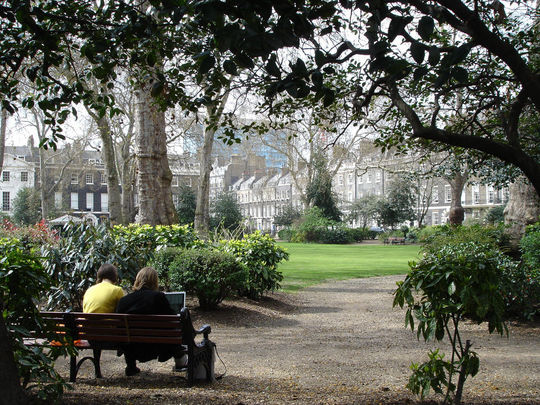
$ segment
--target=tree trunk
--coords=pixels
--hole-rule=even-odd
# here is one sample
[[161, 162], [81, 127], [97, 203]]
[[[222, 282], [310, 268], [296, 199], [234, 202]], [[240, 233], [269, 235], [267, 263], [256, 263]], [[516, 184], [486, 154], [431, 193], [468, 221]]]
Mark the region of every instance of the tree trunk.
[[[27, 403], [24, 393], [19, 381], [19, 376], [12, 349], [12, 346], [7, 332], [7, 328], [3, 316], [0, 316], [0, 364], [2, 365], [0, 368], [0, 403], [5, 404], [13, 404], [15, 405]], [[0, 302], [0, 308], [3, 308], [3, 303]]]
[[134, 221], [136, 212], [135, 211], [133, 191], [134, 190], [135, 174], [135, 170], [132, 158], [130, 157], [129, 145], [125, 144], [122, 148], [121, 156], [122, 160], [122, 213], [124, 224], [130, 223]]
[[511, 238], [511, 247], [517, 251], [519, 242], [525, 231], [525, 227], [530, 224], [538, 222], [540, 214], [540, 200], [534, 187], [527, 181], [524, 178], [523, 181], [517, 181], [509, 186], [509, 199], [504, 212], [505, 224], [509, 226], [507, 231]]
[[205, 125], [203, 146], [200, 152], [199, 160], [200, 162], [200, 168], [199, 185], [197, 193], [197, 198], [194, 223], [195, 230], [203, 237], [207, 237], [209, 230], [209, 196], [211, 164], [212, 164], [212, 153], [215, 130], [215, 126]]
[[229, 95], [229, 89], [227, 88], [218, 103], [207, 106], [207, 121], [205, 124], [203, 146], [200, 153], [200, 172], [194, 223], [195, 230], [204, 238], [208, 236], [209, 228], [209, 204], [210, 176], [212, 160], [212, 153], [214, 137], [218, 123], [222, 114]]
[[449, 213], [449, 221], [451, 225], [457, 226], [462, 224], [464, 219], [464, 209], [461, 203], [461, 198], [463, 190], [468, 179], [468, 175], [464, 173], [457, 173], [453, 178], [448, 180], [451, 187], [451, 205]]
[[108, 207], [110, 215], [111, 224], [124, 223], [121, 204], [121, 190], [115, 156], [115, 153], [110, 124], [106, 116], [98, 117], [92, 114], [97, 123], [102, 144], [102, 156], [104, 161], [107, 177]]
[[139, 124], [138, 133], [136, 137], [137, 183], [139, 202], [139, 209], [136, 218], [136, 222], [142, 224], [159, 225], [157, 224], [169, 225], [176, 222], [176, 213], [173, 205], [171, 188], [172, 174], [168, 163], [166, 142], [165, 123], [165, 113], [156, 103], [150, 93], [150, 86], [146, 85], [138, 93], [138, 114]]
[[39, 148], [39, 172], [40, 184], [41, 210], [42, 218], [46, 220], [48, 217], [49, 212], [48, 211], [48, 197], [49, 193], [47, 191], [47, 176], [45, 159], [45, 155], [46, 151], [42, 148]]
[[0, 109], [0, 173], [2, 172], [5, 149], [6, 128], [7, 126], [7, 112], [4, 108]]

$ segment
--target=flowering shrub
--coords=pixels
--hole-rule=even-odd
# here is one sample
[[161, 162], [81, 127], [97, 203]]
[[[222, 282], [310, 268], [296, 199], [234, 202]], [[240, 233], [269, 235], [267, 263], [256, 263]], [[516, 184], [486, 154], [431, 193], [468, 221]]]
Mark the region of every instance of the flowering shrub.
[[4, 219], [0, 227], [0, 237], [19, 239], [23, 243], [29, 245], [30, 248], [38, 248], [43, 245], [53, 245], [58, 242], [59, 236], [57, 231], [49, 228], [45, 220], [41, 220], [36, 224], [32, 226], [27, 226], [17, 227], [7, 219]]

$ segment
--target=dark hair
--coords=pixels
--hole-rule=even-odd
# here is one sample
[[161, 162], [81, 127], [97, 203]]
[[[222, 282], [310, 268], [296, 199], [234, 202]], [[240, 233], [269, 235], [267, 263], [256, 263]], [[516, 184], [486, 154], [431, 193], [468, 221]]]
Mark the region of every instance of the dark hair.
[[105, 279], [109, 280], [115, 284], [118, 280], [118, 274], [117, 269], [114, 265], [107, 263], [106, 263], [102, 265], [101, 266], [97, 272], [97, 283], [101, 282]]

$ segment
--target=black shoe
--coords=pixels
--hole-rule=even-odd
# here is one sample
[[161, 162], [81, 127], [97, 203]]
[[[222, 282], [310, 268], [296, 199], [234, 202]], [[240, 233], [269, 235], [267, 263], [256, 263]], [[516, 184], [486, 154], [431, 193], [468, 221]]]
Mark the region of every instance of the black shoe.
[[140, 369], [137, 367], [132, 368], [128, 367], [126, 367], [125, 372], [126, 376], [133, 376], [139, 373], [140, 373]]

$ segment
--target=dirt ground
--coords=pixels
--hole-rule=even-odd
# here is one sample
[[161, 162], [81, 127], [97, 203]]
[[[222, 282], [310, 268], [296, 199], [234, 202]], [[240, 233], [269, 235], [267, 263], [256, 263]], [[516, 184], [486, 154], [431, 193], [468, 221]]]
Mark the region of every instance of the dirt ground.
[[[156, 361], [139, 364], [142, 372], [134, 377], [124, 377], [124, 361], [110, 352], [104, 353], [102, 361], [103, 379], [95, 380], [89, 361], [82, 367], [77, 383], [65, 395], [65, 404], [237, 404], [414, 404], [422, 403], [405, 388], [410, 372], [411, 361], [423, 362], [435, 344], [418, 341], [415, 334], [404, 327], [404, 310], [391, 307], [395, 282], [404, 276], [392, 276], [332, 282], [316, 286], [293, 295], [281, 293], [272, 294], [260, 302], [245, 300], [226, 301], [218, 311], [201, 312], [189, 305], [196, 327], [206, 323], [212, 326], [211, 338], [217, 345], [218, 353], [224, 364], [218, 359], [216, 363], [216, 375], [226, 372], [223, 378], [211, 384], [201, 384], [189, 389], [182, 374], [171, 372], [173, 360], [161, 364]], [[480, 358], [480, 373], [465, 383], [464, 404], [540, 404], [540, 325], [509, 324], [510, 338], [489, 334], [485, 325], [464, 324], [464, 339], [470, 339]], [[57, 365], [58, 370], [67, 375], [67, 361]], [[435, 403], [439, 398], [432, 396], [425, 403]], [[441, 349], [448, 353], [448, 346], [441, 344]]]

